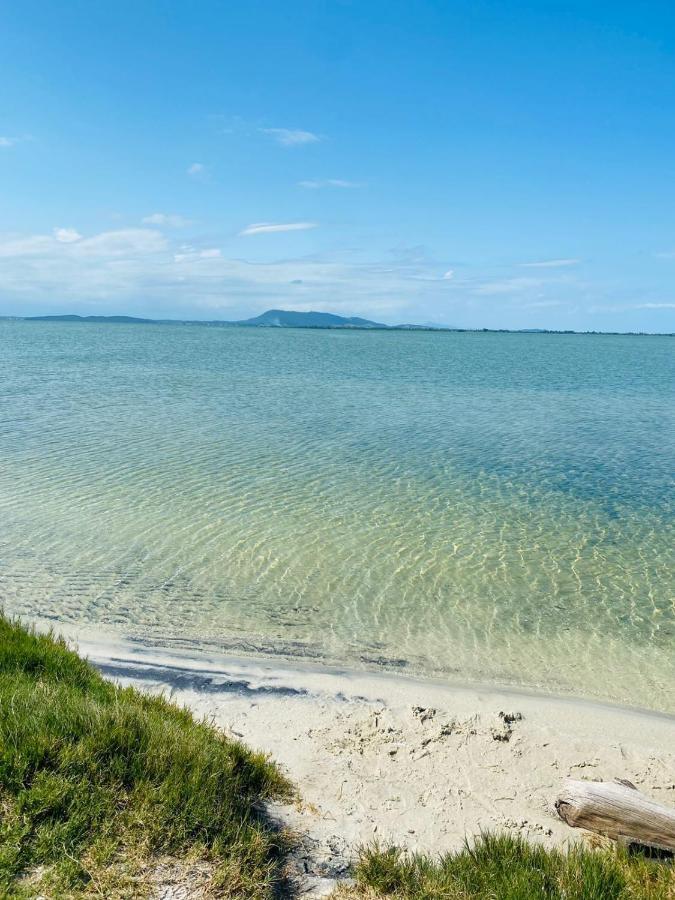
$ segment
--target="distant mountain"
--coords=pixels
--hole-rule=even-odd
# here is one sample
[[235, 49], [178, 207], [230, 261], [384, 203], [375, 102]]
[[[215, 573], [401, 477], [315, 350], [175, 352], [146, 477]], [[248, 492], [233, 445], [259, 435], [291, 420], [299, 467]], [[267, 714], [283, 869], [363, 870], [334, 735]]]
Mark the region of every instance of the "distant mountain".
[[73, 314], [68, 314], [64, 315], [50, 315], [26, 317], [26, 321], [51, 321], [74, 322], [111, 323], [132, 324], [148, 324], [158, 321], [151, 319], [120, 315], [107, 316], [95, 315], [82, 316]]
[[232, 324], [244, 326], [283, 327], [310, 328], [387, 328], [388, 326], [369, 320], [357, 317], [345, 317], [333, 314], [321, 312], [302, 312], [273, 309], [253, 318], [236, 322]]

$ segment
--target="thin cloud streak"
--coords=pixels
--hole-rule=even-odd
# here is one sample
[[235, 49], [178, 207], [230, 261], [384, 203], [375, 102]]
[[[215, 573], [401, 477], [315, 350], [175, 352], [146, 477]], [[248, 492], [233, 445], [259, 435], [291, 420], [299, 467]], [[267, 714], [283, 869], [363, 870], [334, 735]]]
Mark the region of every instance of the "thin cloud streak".
[[206, 260], [221, 259], [222, 255], [221, 250], [217, 248], [210, 248], [199, 250], [189, 245], [181, 245], [181, 252], [174, 254], [173, 259], [175, 263], [182, 263], [187, 261], [192, 262], [199, 260]]
[[532, 268], [557, 268], [573, 266], [580, 264], [581, 260], [578, 258], [562, 258], [560, 259], [556, 259], [523, 263], [520, 264], [521, 267]]
[[362, 187], [359, 183], [341, 179], [313, 179], [308, 180], [303, 180], [298, 182], [298, 186], [307, 189], [335, 188], [352, 189]]
[[320, 136], [312, 132], [298, 129], [276, 128], [261, 128], [261, 132], [271, 137], [280, 145], [290, 147], [316, 143], [322, 140]]
[[318, 223], [310, 222], [295, 222], [293, 223], [254, 223], [248, 226], [239, 232], [239, 236], [247, 236], [268, 233], [288, 232], [295, 231], [308, 230], [318, 227]]
[[184, 227], [192, 224], [192, 221], [176, 214], [167, 214], [156, 212], [141, 219], [142, 224], [161, 226], [167, 226], [177, 228]]

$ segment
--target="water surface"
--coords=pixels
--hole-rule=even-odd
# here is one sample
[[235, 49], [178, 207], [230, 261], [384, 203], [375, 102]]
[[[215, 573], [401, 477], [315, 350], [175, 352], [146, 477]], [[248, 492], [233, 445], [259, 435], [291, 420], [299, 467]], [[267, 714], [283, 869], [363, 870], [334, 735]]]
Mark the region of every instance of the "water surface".
[[674, 501], [675, 375], [673, 340], [666, 337], [365, 332], [0, 322], [0, 600], [9, 612], [123, 632], [146, 639], [296, 655], [352, 665], [386, 665], [462, 681], [486, 681], [581, 694], [675, 711]]

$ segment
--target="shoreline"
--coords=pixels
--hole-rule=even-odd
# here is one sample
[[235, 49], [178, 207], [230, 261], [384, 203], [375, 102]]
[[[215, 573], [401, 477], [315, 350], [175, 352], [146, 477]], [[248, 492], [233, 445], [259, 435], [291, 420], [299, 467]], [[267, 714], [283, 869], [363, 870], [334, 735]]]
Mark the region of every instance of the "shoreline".
[[465, 840], [487, 830], [506, 831], [549, 846], [562, 846], [583, 839], [583, 833], [569, 828], [557, 816], [552, 806], [566, 776], [606, 780], [625, 777], [650, 796], [669, 805], [675, 803], [675, 717], [664, 713], [614, 706], [589, 699], [549, 696], [489, 686], [458, 686], [398, 673], [345, 670], [271, 659], [164, 649], [106, 635], [95, 636], [63, 627], [59, 631], [109, 679], [166, 696], [254, 748], [268, 752], [299, 789], [299, 803], [270, 806], [269, 815], [301, 837], [298, 849], [290, 860], [291, 873], [311, 896], [320, 896], [345, 877], [358, 847], [376, 841], [434, 854], [459, 848]]
[[116, 648], [130, 656], [155, 655], [159, 658], [181, 660], [197, 670], [207, 666], [211, 659], [242, 665], [245, 669], [264, 664], [278, 672], [302, 673], [350, 678], [365, 677], [398, 683], [402, 681], [457, 692], [469, 691], [512, 697], [523, 697], [626, 712], [675, 721], [675, 708], [672, 701], [660, 706], [652, 706], [628, 700], [625, 691], [617, 690], [613, 695], [602, 691], [581, 693], [558, 672], [549, 679], [550, 686], [533, 682], [512, 680], [508, 677], [461, 677], [457, 667], [427, 671], [412, 660], [383, 657], [352, 656], [342, 662], [307, 645], [267, 640], [257, 643], [254, 637], [227, 639], [199, 638], [192, 636], [150, 631], [145, 633], [127, 632], [120, 628], [91, 625], [80, 626], [71, 622], [19, 614], [19, 619], [44, 631], [49, 629], [79, 644], [104, 647], [104, 655]]
[[[675, 713], [632, 704], [529, 686], [498, 682], [462, 680], [400, 668], [393, 664], [373, 663], [359, 667], [349, 664], [342, 666], [310, 655], [285, 653], [273, 654], [260, 650], [232, 652], [211, 649], [196, 642], [190, 648], [165, 645], [158, 637], [147, 638], [106, 631], [94, 637], [94, 630], [59, 626], [53, 630], [76, 644], [84, 654], [95, 653], [104, 665], [127, 663], [137, 668], [133, 677], [142, 680], [146, 670], [148, 680], [152, 680], [152, 669], [161, 670], [172, 688], [179, 690], [184, 679], [188, 674], [208, 680], [219, 675], [227, 677], [238, 671], [242, 681], [261, 682], [260, 690], [285, 693], [312, 694], [313, 689], [325, 682], [329, 691], [333, 681], [343, 679], [352, 684], [371, 685], [382, 684], [384, 697], [395, 695], [397, 686], [406, 685], [420, 690], [458, 695], [486, 696], [524, 702], [528, 701], [586, 709], [669, 722], [675, 727]], [[264, 673], [280, 685], [276, 688], [270, 685], [263, 687]], [[305, 681], [311, 686], [306, 688], [299, 686]]]

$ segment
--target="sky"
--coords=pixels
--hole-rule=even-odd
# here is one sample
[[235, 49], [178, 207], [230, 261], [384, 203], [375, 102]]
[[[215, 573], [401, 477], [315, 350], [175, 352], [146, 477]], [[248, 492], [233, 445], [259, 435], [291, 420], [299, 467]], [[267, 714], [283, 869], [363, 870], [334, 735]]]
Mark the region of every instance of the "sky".
[[385, 322], [476, 327], [675, 332], [675, 3], [652, 2], [387, 0], [248, 0], [244, 2], [9, 0], [0, 7], [0, 315], [127, 314], [162, 318], [241, 319], [271, 308], [327, 311]]

